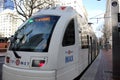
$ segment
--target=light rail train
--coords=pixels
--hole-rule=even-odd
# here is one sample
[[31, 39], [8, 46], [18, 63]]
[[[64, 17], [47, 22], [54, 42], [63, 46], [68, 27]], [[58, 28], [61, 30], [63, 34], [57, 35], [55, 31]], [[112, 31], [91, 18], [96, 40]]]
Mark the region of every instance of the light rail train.
[[53, 7], [44, 9], [40, 11], [35, 14], [23, 24], [19, 27], [19, 28], [15, 33], [11, 42], [9, 49], [5, 58], [5, 63], [3, 66], [3, 73], [2, 80], [78, 80], [79, 75], [90, 65], [97, 55], [98, 54], [97, 43], [97, 39], [95, 36], [93, 32], [88, 33], [84, 33], [82, 27], [83, 26], [87, 25], [88, 23], [84, 24], [84, 19], [71, 7], [60, 6], [58, 7]]

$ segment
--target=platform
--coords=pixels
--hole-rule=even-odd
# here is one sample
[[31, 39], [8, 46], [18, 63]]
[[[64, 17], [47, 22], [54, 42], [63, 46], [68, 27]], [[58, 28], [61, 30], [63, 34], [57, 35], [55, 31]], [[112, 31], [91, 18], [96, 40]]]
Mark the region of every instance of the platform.
[[107, 51], [105, 50], [100, 50], [100, 52], [98, 56], [95, 60], [83, 75], [80, 79], [81, 80], [113, 80], [112, 77], [112, 50], [111, 49]]

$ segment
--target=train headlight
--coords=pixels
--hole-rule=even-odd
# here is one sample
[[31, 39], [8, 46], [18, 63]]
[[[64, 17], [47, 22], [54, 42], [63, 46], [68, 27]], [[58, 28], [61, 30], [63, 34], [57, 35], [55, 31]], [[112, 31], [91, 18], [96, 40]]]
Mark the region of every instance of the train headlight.
[[43, 67], [45, 64], [45, 60], [32, 60], [32, 67]]

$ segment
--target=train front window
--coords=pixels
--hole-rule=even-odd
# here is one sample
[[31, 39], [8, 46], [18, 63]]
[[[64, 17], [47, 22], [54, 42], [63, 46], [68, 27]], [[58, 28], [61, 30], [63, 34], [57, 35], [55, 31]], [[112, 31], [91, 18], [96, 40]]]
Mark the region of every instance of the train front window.
[[54, 28], [59, 18], [59, 16], [41, 15], [43, 16], [37, 16], [29, 19], [27, 23], [24, 26], [17, 30], [17, 31], [13, 37], [13, 40], [11, 40], [11, 44], [9, 48], [10, 50], [21, 51], [26, 51], [41, 52], [47, 52], [49, 48], [49, 45], [50, 41], [53, 31]]

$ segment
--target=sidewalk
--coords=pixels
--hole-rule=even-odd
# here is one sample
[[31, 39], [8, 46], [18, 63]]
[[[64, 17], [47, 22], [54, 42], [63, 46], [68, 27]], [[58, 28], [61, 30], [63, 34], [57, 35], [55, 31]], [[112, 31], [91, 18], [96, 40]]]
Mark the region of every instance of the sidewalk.
[[104, 50], [101, 50], [98, 56], [92, 64], [81, 78], [80, 80], [113, 80], [112, 77], [112, 50], [107, 50], [109, 51]]

